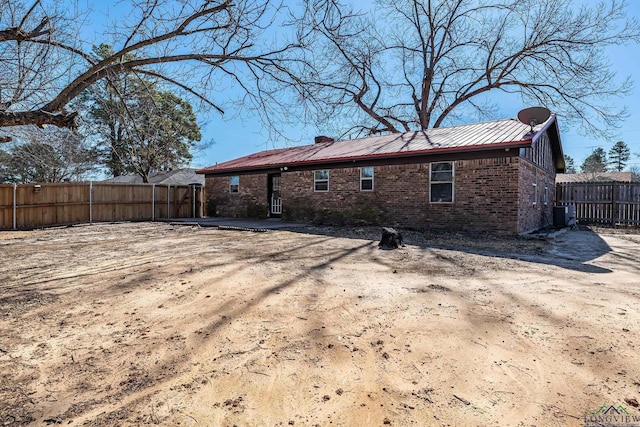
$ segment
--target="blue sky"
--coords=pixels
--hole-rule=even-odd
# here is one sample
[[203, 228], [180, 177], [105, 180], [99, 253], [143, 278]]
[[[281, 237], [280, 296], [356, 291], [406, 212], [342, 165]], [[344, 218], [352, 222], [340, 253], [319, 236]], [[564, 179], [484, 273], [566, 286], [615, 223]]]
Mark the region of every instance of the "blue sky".
[[[628, 118], [617, 132], [616, 137], [610, 140], [598, 140], [580, 134], [564, 122], [561, 115], [558, 119], [564, 152], [575, 160], [575, 166], [579, 166], [595, 147], [603, 147], [607, 152], [616, 141], [622, 140], [631, 148], [632, 157], [628, 166], [635, 165], [640, 167], [640, 66], [640, 45], [610, 48], [607, 52], [613, 67], [621, 79], [628, 75], [632, 78], [634, 86], [632, 95], [616, 102], [618, 106], [627, 106], [629, 114]], [[202, 126], [203, 140], [208, 141], [213, 140], [215, 144], [196, 154], [191, 165], [197, 168], [204, 167], [269, 148], [280, 148], [291, 146], [292, 142], [280, 141], [268, 141], [269, 133], [261, 124], [259, 118], [251, 116], [249, 112], [229, 111], [225, 117], [213, 110], [199, 116]], [[312, 144], [314, 136], [326, 133], [311, 123], [301, 123], [284, 131], [292, 139], [300, 141], [295, 145]], [[531, 106], [525, 105], [516, 97], [505, 98], [503, 102], [501, 97], [501, 116], [496, 119], [516, 117], [519, 110]], [[126, 7], [123, 3], [115, 7], [108, 2], [100, 3], [89, 2], [97, 13], [103, 16], [106, 11], [110, 18], [114, 18], [114, 11]], [[629, 15], [634, 17], [640, 21], [640, 0], [630, 0], [628, 6]], [[354, 0], [363, 9], [370, 8], [371, 2], [362, 0]], [[596, 4], [596, 0], [582, 0], [588, 4]]]
[[[562, 117], [558, 117], [564, 153], [572, 157], [578, 169], [585, 158], [597, 147], [601, 147], [608, 152], [615, 142], [622, 140], [630, 147], [632, 156], [628, 166], [640, 166], [640, 45], [631, 46], [610, 48], [607, 52], [610, 58], [613, 68], [621, 79], [628, 75], [632, 78], [634, 85], [632, 95], [617, 101], [615, 105], [628, 107], [629, 116], [612, 140], [601, 140], [582, 135], [563, 122]], [[267, 143], [268, 133], [257, 120], [245, 119], [226, 120], [213, 111], [207, 118], [208, 123], [203, 129], [205, 137], [216, 141], [210, 148], [194, 156], [193, 167], [204, 167], [269, 148], [280, 148], [288, 146], [286, 142]], [[301, 123], [298, 128], [290, 130], [292, 137], [301, 139], [300, 144], [311, 144], [315, 135], [326, 134], [313, 125]], [[521, 104], [519, 98], [511, 102], [507, 100], [502, 107], [503, 118], [515, 118], [519, 110], [530, 106]], [[640, 0], [631, 0], [628, 5], [629, 16], [633, 16], [640, 21]], [[588, 4], [596, 4], [594, 0], [584, 0]]]
[[[577, 168], [596, 147], [601, 147], [608, 151], [618, 141], [623, 141], [631, 148], [631, 159], [627, 165], [640, 166], [640, 43], [632, 46], [611, 48], [607, 52], [614, 70], [615, 70], [620, 78], [630, 75], [633, 82], [633, 91], [631, 95], [619, 101], [617, 105], [627, 107], [629, 116], [617, 133], [617, 137], [611, 140], [597, 140], [582, 136], [570, 128], [562, 125], [562, 117], [558, 117], [564, 153], [574, 158]], [[640, 0], [629, 0], [628, 5], [628, 15], [640, 21]], [[584, 3], [597, 3], [594, 1], [588, 1]]]

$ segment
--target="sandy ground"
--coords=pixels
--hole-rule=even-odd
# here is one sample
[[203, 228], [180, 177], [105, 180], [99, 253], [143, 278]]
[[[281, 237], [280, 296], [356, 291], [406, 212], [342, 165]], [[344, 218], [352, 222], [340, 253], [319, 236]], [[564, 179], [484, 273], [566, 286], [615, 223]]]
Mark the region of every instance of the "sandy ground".
[[226, 426], [580, 426], [602, 406], [622, 407], [631, 414], [640, 415], [636, 400], [640, 400], [640, 235], [571, 230], [551, 242], [452, 234], [432, 235], [407, 234], [408, 245], [395, 251], [377, 248], [378, 229], [348, 229], [315, 228], [257, 233], [155, 223], [94, 225], [26, 232], [0, 232], [0, 425], [134, 426], [139, 425]]

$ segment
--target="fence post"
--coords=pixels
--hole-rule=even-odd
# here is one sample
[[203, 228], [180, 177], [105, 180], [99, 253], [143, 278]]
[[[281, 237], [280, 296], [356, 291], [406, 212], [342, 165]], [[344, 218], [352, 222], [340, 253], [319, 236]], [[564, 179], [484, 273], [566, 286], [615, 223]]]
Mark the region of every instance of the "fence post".
[[612, 186], [612, 206], [611, 221], [613, 226], [615, 227], [617, 222], [618, 217], [617, 208], [617, 191], [618, 183], [615, 181], [613, 181]]
[[196, 186], [194, 185], [190, 187], [192, 187], [192, 218], [196, 218], [196, 208]]
[[17, 230], [17, 184], [14, 183], [13, 186], [13, 230]]
[[171, 186], [172, 185], [168, 184], [167, 189], [167, 218], [170, 218], [170, 190]]
[[152, 184], [152, 222], [156, 221], [155, 220], [155, 184]]
[[92, 210], [93, 206], [93, 188], [92, 181], [90, 181], [89, 184], [89, 223], [92, 224], [93, 222]]

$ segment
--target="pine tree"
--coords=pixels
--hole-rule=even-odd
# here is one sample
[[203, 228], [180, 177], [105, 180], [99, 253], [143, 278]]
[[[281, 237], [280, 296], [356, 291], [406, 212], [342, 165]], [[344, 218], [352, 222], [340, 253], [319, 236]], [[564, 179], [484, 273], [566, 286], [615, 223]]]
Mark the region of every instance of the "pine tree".
[[606, 152], [600, 147], [593, 150], [592, 154], [587, 157], [581, 166], [581, 171], [584, 173], [601, 173], [607, 171], [607, 161]]
[[570, 174], [576, 173], [575, 163], [573, 158], [572, 157], [565, 154], [564, 156], [565, 164], [565, 173]]
[[609, 151], [608, 156], [609, 154], [610, 163], [614, 171], [620, 172], [625, 168], [626, 164], [630, 157], [630, 150], [628, 146], [622, 141], [618, 141]]
[[[183, 167], [192, 159], [191, 149], [196, 148], [197, 142], [201, 140], [201, 133], [193, 108], [188, 102], [169, 92], [164, 91], [157, 82], [134, 75], [125, 74], [94, 85], [80, 97], [89, 117], [93, 133], [100, 142], [104, 164], [112, 175], [137, 174], [146, 183], [153, 172]], [[109, 56], [112, 52], [111, 46], [103, 44], [94, 48], [96, 60]]]

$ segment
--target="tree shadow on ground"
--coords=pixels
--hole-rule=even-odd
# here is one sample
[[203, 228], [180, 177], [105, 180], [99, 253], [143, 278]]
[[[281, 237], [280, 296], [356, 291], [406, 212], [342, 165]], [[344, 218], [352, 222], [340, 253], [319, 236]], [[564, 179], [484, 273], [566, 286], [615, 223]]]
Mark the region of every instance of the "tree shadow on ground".
[[[206, 242], [210, 252], [202, 247], [192, 254], [206, 260], [197, 264], [196, 269], [209, 275], [208, 280], [215, 282], [217, 275], [212, 273], [225, 267], [218, 275], [229, 278], [244, 271], [248, 265], [262, 265], [287, 260], [299, 261], [285, 279], [265, 283], [249, 295], [231, 295], [199, 313], [197, 331], [185, 336], [195, 344], [202, 345], [220, 338], [219, 333], [234, 320], [242, 318], [252, 311], [265, 305], [265, 301], [272, 295], [295, 288], [297, 284], [304, 282], [311, 286], [307, 291], [310, 305], [320, 298], [327, 284], [322, 281], [324, 273], [335, 264], [358, 257], [365, 257], [390, 267], [396, 266], [384, 254], [376, 245], [382, 235], [380, 227], [310, 227], [287, 230], [312, 236], [302, 242], [286, 242], [286, 234], [275, 233], [256, 239], [255, 244], [263, 244], [265, 249], [253, 254], [231, 247], [224, 250], [235, 250], [235, 255], [231, 261], [216, 260], [216, 252], [211, 250], [217, 242]], [[443, 251], [457, 251], [470, 254], [546, 264], [583, 272], [603, 273], [612, 271], [589, 263], [606, 254], [614, 255], [606, 261], [629, 263], [633, 257], [630, 253], [614, 251], [598, 234], [588, 230], [568, 231], [553, 242], [494, 236], [489, 234], [468, 234], [456, 232], [442, 232], [420, 233], [413, 231], [404, 231], [406, 244], [426, 251], [434, 251], [440, 259], [463, 272], [467, 267], [459, 262], [461, 257]], [[83, 417], [89, 420], [102, 410], [106, 417], [153, 394], [187, 371], [190, 365], [188, 358], [174, 360], [169, 357], [160, 367], [172, 365], [171, 373], [154, 371], [150, 366], [140, 365], [156, 375], [154, 382], [142, 383], [134, 392], [125, 380], [120, 387], [103, 394], [104, 398], [122, 401], [119, 407], [106, 413], [99, 402], [86, 402], [86, 408], [75, 406], [79, 413], [61, 414], [60, 419]], [[539, 317], [561, 325], [565, 320], [511, 293], [497, 285], [496, 292], [509, 298], [513, 304], [528, 308]], [[68, 273], [52, 281], [36, 278], [27, 285], [34, 290], [84, 281], [91, 282], [91, 275]], [[137, 262], [128, 262], [127, 269], [136, 278], [163, 280], [163, 270], [154, 263], [150, 271]], [[326, 317], [332, 314], [322, 312], [308, 320], [314, 324], [308, 328], [310, 336], [327, 323]], [[163, 255], [163, 264], [170, 263], [171, 259], [184, 259], [184, 254], [172, 249]], [[116, 296], [122, 293], [123, 281], [116, 281], [107, 291]], [[493, 321], [485, 312], [470, 312], [470, 324], [480, 317]], [[238, 231], [238, 240], [251, 242], [251, 232]], [[332, 243], [333, 238], [353, 239], [348, 245]], [[478, 311], [476, 301], [472, 300], [464, 305]], [[318, 248], [311, 256], [301, 249]], [[432, 285], [428, 290], [443, 291], [443, 287]], [[14, 286], [9, 289], [20, 297], [18, 286]], [[237, 348], [231, 348], [229, 354], [240, 355]], [[121, 266], [112, 266], [108, 270], [121, 271]], [[191, 267], [186, 265], [184, 274], [191, 274]], [[314, 340], [319, 341], [325, 337], [320, 334]], [[140, 280], [131, 281], [133, 287]], [[424, 262], [419, 256], [415, 262]], [[97, 275], [101, 271], [91, 271]]]
[[[500, 236], [492, 233], [452, 231], [428, 231], [424, 232], [397, 229], [403, 234], [405, 245], [417, 246], [423, 249], [437, 249], [458, 251], [470, 254], [531, 262], [556, 266], [577, 271], [591, 273], [608, 273], [613, 270], [590, 263], [606, 254], [612, 253], [612, 249], [597, 232], [584, 228], [568, 230], [554, 238], [547, 238], [542, 235], [538, 238], [514, 236]], [[293, 228], [288, 230], [292, 232], [333, 237], [379, 241], [382, 233], [381, 227], [369, 226], [365, 227], [327, 226], [309, 226]]]

